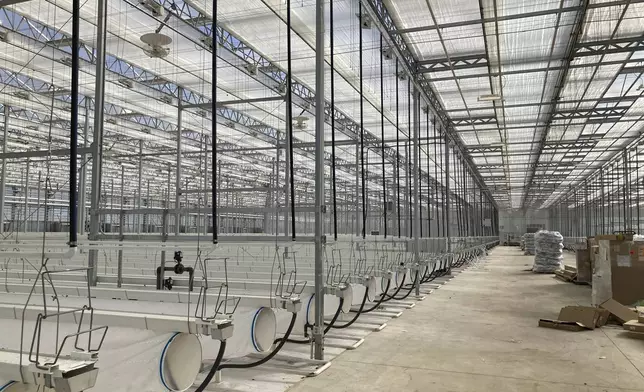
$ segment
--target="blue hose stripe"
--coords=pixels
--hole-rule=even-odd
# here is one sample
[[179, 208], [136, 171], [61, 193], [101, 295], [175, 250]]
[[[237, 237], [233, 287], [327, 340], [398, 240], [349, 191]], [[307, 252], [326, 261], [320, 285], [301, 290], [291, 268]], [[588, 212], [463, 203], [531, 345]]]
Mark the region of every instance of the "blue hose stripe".
[[255, 350], [258, 352], [262, 352], [259, 348], [256, 343], [255, 334], [255, 326], [257, 319], [258, 316], [260, 312], [265, 307], [260, 307], [256, 312], [253, 318], [253, 320], [251, 324], [251, 341]]
[[159, 373], [160, 379], [163, 385], [167, 390], [172, 391], [172, 389], [166, 384], [165, 379], [163, 372], [163, 367], [166, 351], [169, 346], [176, 336], [180, 334], [177, 332], [171, 337], [170, 337], [163, 349], [160, 359], [159, 366]]
[[10, 386], [16, 383], [16, 381], [10, 381], [5, 384], [6, 385], [0, 386], [0, 391], [4, 391], [6, 389]]

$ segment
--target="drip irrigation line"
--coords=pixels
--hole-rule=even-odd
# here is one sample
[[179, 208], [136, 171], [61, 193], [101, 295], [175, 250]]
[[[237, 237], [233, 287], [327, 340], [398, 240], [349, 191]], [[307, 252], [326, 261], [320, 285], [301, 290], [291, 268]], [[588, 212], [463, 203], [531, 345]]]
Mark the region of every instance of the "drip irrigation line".
[[341, 325], [333, 325], [332, 328], [337, 329], [342, 329], [347, 328], [353, 324], [359, 317], [361, 315], [368, 296], [368, 289], [365, 285], [365, 293], [362, 300], [359, 310], [356, 313], [352, 320], [351, 320], [345, 324]]
[[219, 349], [217, 356], [213, 365], [205, 378], [199, 386], [194, 392], [203, 392], [207, 387], [218, 370], [222, 360], [226, 347], [226, 340], [222, 340]]
[[274, 357], [282, 348], [288, 340], [294, 326], [297, 317], [297, 313], [293, 313], [290, 323], [284, 337], [275, 340], [273, 344], [278, 343], [278, 345], [274, 348], [272, 352], [261, 359], [257, 361], [250, 363], [239, 364], [231, 363], [222, 364], [219, 368], [219, 370], [229, 368], [243, 369], [248, 368], [259, 366], [265, 363]]

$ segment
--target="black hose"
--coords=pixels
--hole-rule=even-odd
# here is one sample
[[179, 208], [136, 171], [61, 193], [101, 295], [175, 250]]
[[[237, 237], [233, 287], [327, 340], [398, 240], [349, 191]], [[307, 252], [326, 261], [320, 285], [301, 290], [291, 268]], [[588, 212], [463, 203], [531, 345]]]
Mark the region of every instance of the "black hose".
[[[391, 279], [389, 279], [387, 283], [386, 287], [383, 293], [380, 294], [381, 297], [376, 304], [371, 307], [372, 308], [365, 310], [363, 310], [359, 313], [368, 313], [378, 308], [382, 303], [384, 301], [385, 295], [388, 291], [390, 287], [391, 283]], [[359, 312], [357, 311], [351, 310], [350, 312]]]
[[195, 391], [196, 392], [203, 392], [210, 383], [215, 374], [218, 370], [224, 354], [226, 347], [226, 340], [222, 340], [220, 345], [218, 354], [212, 367], [206, 377]]
[[286, 332], [283, 338], [277, 339], [275, 340], [274, 344], [279, 342], [278, 346], [269, 354], [256, 362], [240, 364], [230, 363], [226, 363], [221, 365], [218, 369], [234, 368], [239, 369], [256, 367], [261, 365], [265, 363], [271, 359], [279, 352], [286, 342], [291, 333], [295, 323], [297, 315], [297, 313], [293, 313], [290, 323]]
[[365, 285], [365, 294], [364, 294], [362, 302], [359, 309], [353, 319], [345, 324], [341, 325], [331, 325], [332, 328], [339, 329], [343, 329], [348, 327], [352, 325], [358, 318], [362, 312], [368, 296], [368, 289]]
[[410, 295], [414, 288], [417, 282], [419, 276], [419, 272], [417, 270], [416, 273], [415, 278], [408, 291], [402, 298], [395, 297], [395, 293], [394, 295], [392, 295], [391, 299], [398, 300], [403, 300], [407, 298]]
[[384, 291], [383, 296], [384, 300], [382, 301], [386, 302], [390, 300], [395, 296], [398, 294], [405, 284], [406, 277], [406, 273], [404, 274], [403, 275], [403, 280], [396, 290], [391, 296], [387, 294], [388, 289]]
[[433, 263], [433, 266], [432, 271], [427, 277], [427, 278], [420, 282], [423, 283], [427, 283], [431, 282], [436, 279], [436, 278], [438, 274], [437, 269], [438, 263]]
[[[340, 313], [344, 302], [344, 298], [340, 298], [340, 301], [337, 309], [330, 323], [324, 323], [326, 326], [324, 330], [324, 335], [328, 332], [336, 321]], [[310, 340], [285, 339], [288, 343], [302, 344], [306, 344], [310, 343]], [[310, 325], [307, 320], [305, 327], [305, 334], [307, 333], [307, 329]], [[281, 339], [279, 339], [274, 342], [276, 342]], [[308, 318], [308, 313], [307, 316]], [[280, 338], [283, 339], [285, 338]]]

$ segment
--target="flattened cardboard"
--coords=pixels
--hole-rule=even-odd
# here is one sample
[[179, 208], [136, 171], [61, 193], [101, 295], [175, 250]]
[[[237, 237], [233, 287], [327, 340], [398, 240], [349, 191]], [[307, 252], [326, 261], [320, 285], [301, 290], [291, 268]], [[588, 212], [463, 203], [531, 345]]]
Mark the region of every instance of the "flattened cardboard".
[[586, 330], [583, 326], [576, 322], [565, 321], [546, 319], [539, 319], [539, 327], [550, 328], [556, 329], [576, 332]]
[[623, 324], [624, 323], [631, 320], [637, 320], [638, 318], [637, 313], [613, 299], [609, 299], [598, 306], [608, 311], [618, 320]]
[[599, 317], [597, 321], [596, 326], [598, 328], [603, 326], [606, 325], [609, 319], [611, 314], [608, 310], [604, 309], [597, 308], [599, 313]]
[[628, 321], [623, 324], [623, 328], [626, 330], [634, 332], [640, 332], [644, 333], [644, 325], [643, 323], [639, 323], [638, 320], [632, 320]]
[[561, 309], [558, 318], [559, 321], [575, 322], [588, 329], [594, 329], [599, 321], [600, 315], [600, 310], [594, 307], [578, 306], [566, 306]]

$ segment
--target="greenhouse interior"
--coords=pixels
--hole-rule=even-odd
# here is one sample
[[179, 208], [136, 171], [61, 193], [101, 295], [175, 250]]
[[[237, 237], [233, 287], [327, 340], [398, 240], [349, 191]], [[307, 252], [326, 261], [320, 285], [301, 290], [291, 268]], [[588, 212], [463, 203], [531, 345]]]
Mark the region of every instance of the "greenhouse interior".
[[644, 391], [644, 199], [644, 23], [644, 0], [635, 0], [0, 0], [0, 392], [162, 391], [267, 392], [480, 391]]

